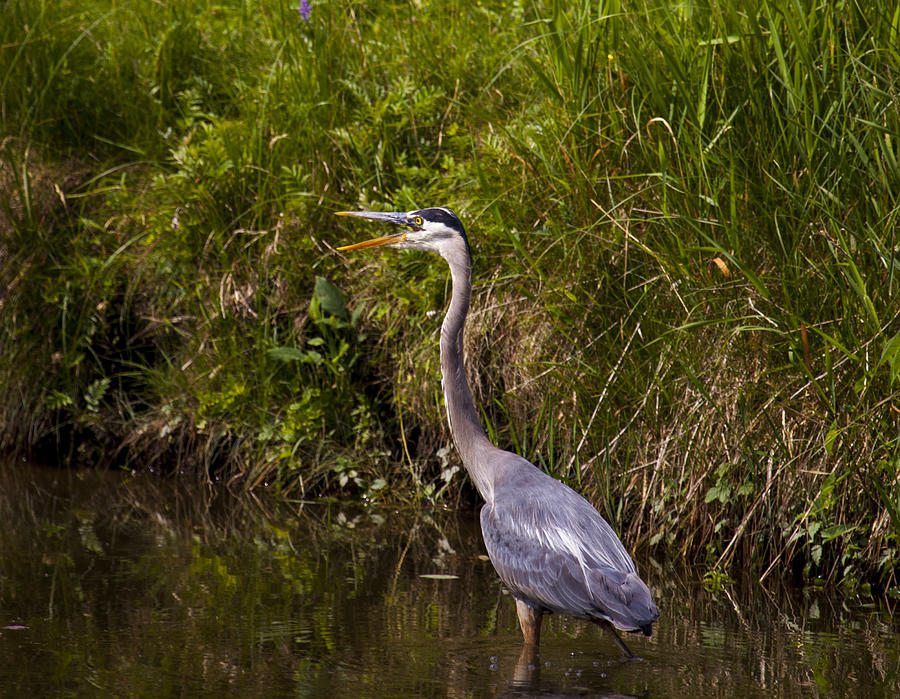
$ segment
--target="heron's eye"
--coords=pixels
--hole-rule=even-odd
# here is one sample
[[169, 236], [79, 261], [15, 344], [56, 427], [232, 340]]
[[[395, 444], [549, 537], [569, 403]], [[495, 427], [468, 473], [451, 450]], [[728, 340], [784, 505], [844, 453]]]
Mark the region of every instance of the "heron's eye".
[[417, 216], [413, 220], [416, 226], [422, 226], [424, 222], [422, 218]]

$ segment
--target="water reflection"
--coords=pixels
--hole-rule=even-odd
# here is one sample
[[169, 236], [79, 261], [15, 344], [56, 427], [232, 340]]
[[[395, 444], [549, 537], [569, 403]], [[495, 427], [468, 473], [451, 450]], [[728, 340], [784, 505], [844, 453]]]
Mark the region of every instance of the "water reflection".
[[699, 573], [648, 560], [638, 561], [664, 611], [654, 637], [633, 641], [641, 661], [625, 661], [599, 628], [567, 617], [547, 618], [539, 655], [524, 654], [514, 608], [484, 556], [475, 512], [369, 510], [332, 504], [279, 504], [260, 498], [234, 496], [178, 481], [7, 464], [0, 469], [0, 695], [103, 694], [124, 695], [195, 694], [337, 696], [723, 696], [894, 695], [897, 690], [900, 642], [888, 607], [859, 604], [828, 594], [794, 594], [769, 586], [765, 592], [749, 581], [716, 598], [698, 585]]

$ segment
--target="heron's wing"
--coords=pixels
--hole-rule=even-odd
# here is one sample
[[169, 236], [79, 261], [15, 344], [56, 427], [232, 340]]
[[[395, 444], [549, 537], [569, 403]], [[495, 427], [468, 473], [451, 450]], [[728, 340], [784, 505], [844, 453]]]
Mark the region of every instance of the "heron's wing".
[[[540, 493], [531, 498], [518, 498], [513, 505], [485, 505], [481, 514], [482, 529], [488, 553], [499, 575], [515, 595], [549, 610], [589, 618], [606, 618], [625, 631], [644, 628], [659, 615], [645, 584], [636, 575], [633, 563], [610, 527], [588, 503], [571, 491], [589, 510], [559, 490], [552, 499]], [[554, 507], [545, 507], [548, 499], [553, 501]]]

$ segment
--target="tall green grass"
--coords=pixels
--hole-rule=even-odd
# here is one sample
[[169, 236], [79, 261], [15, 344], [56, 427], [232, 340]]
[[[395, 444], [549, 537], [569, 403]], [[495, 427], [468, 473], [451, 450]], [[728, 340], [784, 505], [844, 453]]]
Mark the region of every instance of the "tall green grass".
[[718, 574], [738, 564], [816, 579], [894, 586], [900, 521], [897, 378], [900, 373], [897, 256], [898, 11], [859, 2], [641, 3], [314, 3], [308, 23], [289, 2], [12, 2], [0, 9], [0, 112], [3, 122], [0, 218], [0, 366], [2, 445], [54, 459], [60, 454], [135, 468], [193, 468], [244, 487], [272, 486], [294, 493], [375, 499], [449, 499], [472, 494], [454, 463], [443, 415], [435, 332], [450, 289], [441, 262], [421, 255], [340, 256], [331, 246], [365, 235], [330, 215], [353, 205], [394, 210], [449, 203], [462, 215], [474, 246], [476, 287], [467, 345], [473, 387], [492, 437], [584, 491], [634, 544], [684, 553]]

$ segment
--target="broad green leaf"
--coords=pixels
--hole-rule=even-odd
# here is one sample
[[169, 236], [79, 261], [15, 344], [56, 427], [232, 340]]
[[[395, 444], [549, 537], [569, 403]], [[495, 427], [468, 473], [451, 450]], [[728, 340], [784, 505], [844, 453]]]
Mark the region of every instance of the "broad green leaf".
[[294, 347], [286, 347], [276, 347], [268, 350], [269, 357], [278, 361], [301, 361], [306, 357], [306, 353]]
[[341, 291], [333, 284], [323, 277], [320, 276], [316, 278], [314, 293], [324, 311], [334, 316], [347, 317], [346, 301]]

